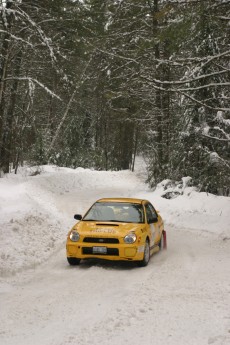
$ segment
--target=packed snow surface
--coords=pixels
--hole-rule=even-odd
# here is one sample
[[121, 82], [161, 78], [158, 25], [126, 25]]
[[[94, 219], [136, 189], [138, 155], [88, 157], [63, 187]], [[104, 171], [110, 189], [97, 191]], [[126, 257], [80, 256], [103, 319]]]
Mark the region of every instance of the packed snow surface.
[[[222, 345], [230, 345], [230, 198], [197, 192], [189, 186], [190, 177], [183, 178], [179, 191], [180, 195], [172, 199], [166, 199], [162, 197], [169, 188], [169, 180], [164, 180], [153, 192], [145, 183], [144, 168], [140, 165], [136, 172], [124, 171], [115, 172], [95, 171], [81, 168], [73, 169], [44, 166], [38, 169], [26, 168], [21, 169], [18, 175], [9, 174], [0, 179], [0, 345], [95, 345], [99, 344], [108, 345], [153, 345], [203, 345], [207, 344]], [[67, 264], [65, 256], [65, 243], [67, 232], [74, 223], [73, 214], [84, 213], [92, 203], [102, 197], [136, 197], [150, 200], [163, 217], [168, 240], [168, 249], [153, 256], [148, 266], [144, 268], [138, 268], [132, 263], [99, 262], [94, 260], [82, 262], [79, 267], [71, 267]]]

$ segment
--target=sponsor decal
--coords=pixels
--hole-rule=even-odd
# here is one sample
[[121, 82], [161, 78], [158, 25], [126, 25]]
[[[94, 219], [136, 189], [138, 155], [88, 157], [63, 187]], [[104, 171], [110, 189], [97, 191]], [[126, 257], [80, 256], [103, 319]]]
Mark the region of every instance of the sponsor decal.
[[103, 233], [112, 234], [116, 234], [116, 231], [113, 229], [111, 229], [107, 228], [109, 229], [103, 228], [99, 228], [91, 230], [92, 233]]

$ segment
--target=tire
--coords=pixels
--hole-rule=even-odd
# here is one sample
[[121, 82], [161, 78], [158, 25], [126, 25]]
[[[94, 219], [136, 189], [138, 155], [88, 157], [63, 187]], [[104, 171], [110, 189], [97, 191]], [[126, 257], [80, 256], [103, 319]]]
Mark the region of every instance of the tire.
[[138, 266], [140, 267], [144, 267], [148, 265], [150, 258], [150, 247], [149, 242], [147, 239], [145, 243], [144, 253], [143, 260], [139, 261], [138, 262]]
[[70, 265], [73, 266], [79, 265], [81, 260], [76, 258], [71, 257], [67, 257], [67, 260]]

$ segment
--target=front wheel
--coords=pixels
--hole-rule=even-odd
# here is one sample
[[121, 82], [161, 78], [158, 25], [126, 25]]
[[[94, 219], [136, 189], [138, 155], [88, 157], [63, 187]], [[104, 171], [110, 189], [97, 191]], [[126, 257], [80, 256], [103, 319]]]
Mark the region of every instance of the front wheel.
[[81, 260], [76, 258], [71, 257], [67, 257], [67, 260], [70, 265], [73, 266], [79, 265]]
[[149, 242], [150, 241], [146, 240], [144, 251], [144, 254], [143, 259], [144, 260], [138, 261], [138, 266], [140, 267], [144, 267], [148, 265], [150, 258], [150, 247]]

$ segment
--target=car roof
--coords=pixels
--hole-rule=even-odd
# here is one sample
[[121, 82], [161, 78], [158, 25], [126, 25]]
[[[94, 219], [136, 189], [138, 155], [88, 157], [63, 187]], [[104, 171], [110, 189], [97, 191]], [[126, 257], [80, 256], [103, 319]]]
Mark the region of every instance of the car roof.
[[126, 203], [130, 203], [143, 204], [141, 203], [146, 202], [146, 200], [135, 198], [103, 198], [96, 201], [99, 202], [111, 202]]

